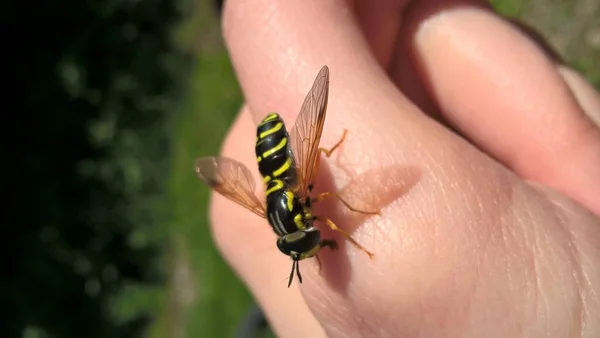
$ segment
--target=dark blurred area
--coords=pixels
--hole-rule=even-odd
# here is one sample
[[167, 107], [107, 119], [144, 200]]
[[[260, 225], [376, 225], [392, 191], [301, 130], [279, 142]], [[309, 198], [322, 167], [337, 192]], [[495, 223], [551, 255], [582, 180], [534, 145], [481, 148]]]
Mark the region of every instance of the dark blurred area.
[[126, 300], [129, 290], [159, 287], [165, 279], [158, 253], [162, 249], [157, 225], [167, 214], [162, 206], [165, 175], [169, 167], [165, 159], [169, 149], [167, 116], [175, 103], [189, 59], [177, 50], [171, 41], [172, 28], [181, 17], [177, 2], [165, 0], [133, 1], [68, 1], [6, 2], [2, 4], [3, 65], [7, 88], [4, 95], [4, 113], [11, 117], [4, 126], [3, 138], [9, 161], [4, 161], [9, 190], [4, 190], [9, 201], [4, 222], [2, 260], [0, 337], [138, 337], [151, 319], [149, 309], [141, 307], [116, 316], [119, 301]]

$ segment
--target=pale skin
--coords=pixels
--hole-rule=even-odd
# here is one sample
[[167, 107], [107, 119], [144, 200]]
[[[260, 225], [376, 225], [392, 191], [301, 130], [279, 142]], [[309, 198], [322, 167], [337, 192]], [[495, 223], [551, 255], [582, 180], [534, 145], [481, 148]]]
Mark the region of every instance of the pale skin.
[[[315, 76], [323, 64], [329, 65], [331, 78], [328, 113], [320, 146], [328, 148], [336, 143], [347, 128], [346, 140], [329, 158], [322, 155], [321, 162], [334, 175], [319, 175], [315, 190], [324, 185], [342, 189], [348, 182], [345, 174], [359, 174], [386, 166], [411, 167], [419, 173], [401, 193], [378, 181], [367, 186], [366, 196], [391, 195], [377, 216], [363, 216], [353, 228], [347, 226], [355, 215], [334, 198], [328, 199], [320, 214], [337, 210], [336, 224], [374, 254], [373, 260], [347, 241], [335, 252], [321, 251], [322, 274], [314, 258], [300, 262], [304, 283], [286, 288], [291, 261], [276, 249], [275, 237], [265, 220], [220, 196], [212, 195], [211, 212], [214, 238], [223, 255], [253, 293], [278, 337], [600, 337], [600, 128], [592, 121], [600, 121], [600, 95], [575, 72], [553, 63], [538, 46], [477, 1], [462, 2], [461, 7], [428, 5], [430, 1], [320, 1], [228, 0], [223, 19], [225, 37], [246, 101], [223, 145], [222, 154], [244, 162], [260, 181], [253, 151], [256, 124], [270, 111], [279, 111], [290, 129]], [[340, 244], [344, 237], [334, 236]]]

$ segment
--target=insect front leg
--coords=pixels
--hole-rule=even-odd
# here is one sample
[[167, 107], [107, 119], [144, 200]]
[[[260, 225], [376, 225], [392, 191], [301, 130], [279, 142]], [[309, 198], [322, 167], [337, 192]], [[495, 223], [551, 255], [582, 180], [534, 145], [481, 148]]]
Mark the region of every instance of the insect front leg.
[[328, 225], [331, 229], [339, 233], [340, 233], [348, 240], [358, 248], [369, 256], [370, 260], [374, 257], [374, 254], [368, 250], [351, 237], [349, 234], [340, 228], [332, 221], [328, 218], [322, 218], [315, 216], [313, 216], [315, 221], [316, 220], [321, 221]]
[[[326, 240], [322, 240], [320, 244], [321, 248], [328, 247], [333, 251], [337, 250], [338, 246], [337, 247], [337, 243], [335, 240], [331, 240], [325, 239]], [[313, 256], [316, 258], [318, 265], [318, 270], [321, 275], [322, 265], [321, 261], [318, 255]]]

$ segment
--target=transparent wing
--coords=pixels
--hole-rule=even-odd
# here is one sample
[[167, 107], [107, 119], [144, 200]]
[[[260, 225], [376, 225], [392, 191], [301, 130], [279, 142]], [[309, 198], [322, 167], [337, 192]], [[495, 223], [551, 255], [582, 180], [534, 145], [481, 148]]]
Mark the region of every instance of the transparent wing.
[[213, 189], [231, 200], [245, 207], [263, 218], [265, 217], [265, 206], [255, 195], [256, 184], [248, 168], [243, 164], [235, 160], [225, 157], [203, 157], [197, 159], [195, 163], [195, 170], [198, 177]]
[[329, 85], [329, 70], [327, 66], [323, 66], [316, 78], [310, 91], [307, 95], [305, 99], [298, 117], [291, 131], [291, 139], [292, 147], [299, 175], [298, 179], [300, 196], [304, 198], [308, 196], [308, 187], [312, 182], [314, 178], [316, 160], [319, 155], [319, 143], [321, 136], [327, 109]]

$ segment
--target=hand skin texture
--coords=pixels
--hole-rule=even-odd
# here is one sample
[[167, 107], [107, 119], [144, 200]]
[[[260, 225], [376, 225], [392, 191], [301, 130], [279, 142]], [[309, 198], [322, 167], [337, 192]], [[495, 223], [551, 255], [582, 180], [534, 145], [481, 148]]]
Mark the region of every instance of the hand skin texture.
[[375, 254], [373, 260], [320, 223], [324, 237], [334, 237], [341, 247], [336, 251], [322, 250], [319, 256], [323, 263], [320, 274], [315, 258], [300, 262], [305, 283], [286, 288], [292, 261], [277, 250], [275, 236], [267, 222], [216, 193], [211, 202], [212, 228], [215, 241], [226, 259], [254, 294], [278, 337], [600, 337], [600, 128], [600, 95], [576, 73], [554, 62], [528, 37], [479, 1], [228, 0], [225, 5], [223, 23], [225, 37], [246, 101], [223, 146], [222, 154], [244, 162], [261, 182], [254, 157], [255, 125], [270, 111], [280, 112], [290, 129], [321, 66], [330, 66], [329, 105], [321, 145], [328, 148], [348, 129], [347, 141], [329, 158], [323, 157], [316, 190], [352, 191], [345, 196], [357, 207], [381, 208], [381, 216], [357, 216], [335, 200], [315, 205], [315, 212], [329, 216]]

